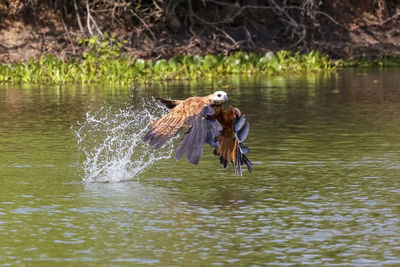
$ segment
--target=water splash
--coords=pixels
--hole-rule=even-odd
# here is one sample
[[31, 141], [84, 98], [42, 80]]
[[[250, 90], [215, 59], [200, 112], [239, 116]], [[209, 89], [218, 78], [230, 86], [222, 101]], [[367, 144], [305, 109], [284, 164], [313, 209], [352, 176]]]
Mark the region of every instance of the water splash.
[[77, 165], [82, 169], [84, 176], [83, 180], [86, 182], [117, 182], [131, 180], [158, 161], [162, 159], [170, 158], [172, 153], [172, 141], [168, 142], [164, 148], [157, 151], [150, 147], [141, 140], [149, 129], [150, 122], [165, 112], [166, 109], [153, 100], [150, 105], [138, 104], [117, 109], [110, 107], [103, 107], [95, 113], [88, 112], [84, 121], [78, 124], [79, 128], [75, 131], [78, 141], [79, 152], [82, 156], [82, 163]]

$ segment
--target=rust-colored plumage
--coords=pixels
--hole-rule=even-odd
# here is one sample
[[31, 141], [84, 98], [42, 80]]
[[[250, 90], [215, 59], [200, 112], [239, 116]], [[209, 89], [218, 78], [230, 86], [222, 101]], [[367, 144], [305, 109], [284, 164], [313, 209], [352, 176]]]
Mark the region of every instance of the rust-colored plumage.
[[226, 168], [229, 160], [233, 165], [235, 172], [242, 176], [242, 165], [246, 165], [249, 171], [252, 172], [252, 165], [245, 155], [249, 152], [248, 148], [242, 145], [248, 134], [249, 130], [249, 125], [245, 118], [237, 108], [230, 107], [226, 110], [222, 107], [222, 103], [228, 100], [226, 93], [222, 91], [218, 91], [211, 95], [203, 97], [192, 97], [185, 100], [174, 100], [157, 98], [170, 109], [169, 113], [157, 121], [153, 122], [151, 130], [145, 135], [144, 140], [157, 149], [162, 147], [169, 139], [177, 135], [183, 127], [189, 127], [183, 137], [176, 150], [175, 157], [178, 161], [185, 155], [190, 162], [197, 165], [203, 152], [203, 147], [206, 142], [214, 148], [214, 154], [220, 156], [220, 163]]

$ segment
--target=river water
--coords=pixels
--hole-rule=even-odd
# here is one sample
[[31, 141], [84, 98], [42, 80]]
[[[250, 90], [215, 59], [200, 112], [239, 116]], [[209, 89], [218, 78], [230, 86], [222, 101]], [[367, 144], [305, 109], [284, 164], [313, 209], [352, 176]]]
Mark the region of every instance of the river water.
[[[152, 85], [123, 87], [93, 86], [0, 85], [0, 265], [94, 265], [210, 266], [215, 265], [248, 266], [298, 265], [335, 266], [341, 265], [374, 266], [400, 263], [400, 69], [365, 70], [278, 77], [253, 77], [235, 76], [214, 80], [156, 83]], [[221, 89], [227, 92], [232, 105], [239, 107], [247, 116], [251, 130], [246, 143], [251, 149], [249, 157], [254, 163], [254, 172], [239, 177], [234, 174], [231, 166], [226, 170], [220, 167], [218, 159], [206, 147], [199, 166], [190, 165], [186, 160], [176, 161], [172, 151], [179, 139], [174, 140], [158, 152], [141, 143], [141, 138], [152, 120], [165, 113], [165, 109], [154, 101], [153, 96], [184, 98], [194, 95], [205, 95]]]

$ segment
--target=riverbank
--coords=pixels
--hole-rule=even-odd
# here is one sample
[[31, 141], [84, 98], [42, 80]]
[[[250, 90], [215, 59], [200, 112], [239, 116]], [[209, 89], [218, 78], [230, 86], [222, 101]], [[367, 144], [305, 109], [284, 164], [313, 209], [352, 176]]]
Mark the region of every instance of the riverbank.
[[296, 4], [278, 3], [272, 0], [249, 5], [247, 1], [236, 1], [234, 5], [228, 1], [205, 0], [199, 1], [182, 1], [178, 0], [154, 1], [63, 1], [46, 0], [42, 1], [0, 0], [0, 82], [60, 83], [73, 82], [90, 83], [95, 82], [126, 83], [176, 79], [193, 79], [201, 77], [210, 77], [233, 73], [262, 74], [277, 74], [306, 71], [330, 71], [347, 67], [370, 66], [400, 66], [400, 5], [388, 0], [368, 0], [361, 3], [354, 3], [344, 0], [325, 3], [314, 1], [300, 1]]
[[78, 40], [96, 36], [104, 38], [107, 32], [118, 40], [127, 40], [121, 47], [122, 52], [135, 59], [169, 59], [179, 55], [232, 54], [239, 51], [252, 52], [262, 55], [270, 51], [275, 52], [286, 50], [307, 54], [311, 51], [319, 51], [333, 59], [349, 59], [362, 57], [375, 58], [400, 55], [400, 5], [394, 1], [384, 0], [350, 1], [344, 0], [322, 3], [322, 1], [299, 1], [290, 5], [273, 1], [256, 1], [251, 5], [246, 1], [235, 2], [210, 0], [194, 1], [167, 0], [163, 1], [100, 1], [96, 0], [80, 1], [64, 1], [46, 0], [40, 1], [0, 0], [0, 63], [27, 63], [32, 57], [36, 62], [44, 55], [50, 54], [66, 62], [73, 58], [82, 58], [85, 48], [80, 45]]

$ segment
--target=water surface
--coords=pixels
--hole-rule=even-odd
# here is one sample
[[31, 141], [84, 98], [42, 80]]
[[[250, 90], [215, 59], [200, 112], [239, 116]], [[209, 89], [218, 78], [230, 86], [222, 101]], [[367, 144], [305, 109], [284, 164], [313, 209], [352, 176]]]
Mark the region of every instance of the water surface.
[[[127, 88], [102, 86], [89, 87], [75, 86], [0, 85], [0, 264], [11, 265], [128, 265], [185, 266], [230, 265], [242, 266], [257, 265], [344, 265], [375, 266], [400, 263], [400, 185], [398, 172], [400, 167], [400, 69], [349, 71], [333, 74], [291, 75], [286, 77], [231, 77], [217, 81], [173, 82]], [[229, 94], [231, 104], [240, 108], [250, 121], [251, 131], [246, 143], [251, 149], [249, 157], [254, 163], [254, 173], [235, 176], [231, 167], [225, 170], [219, 166], [218, 160], [207, 147], [198, 167], [184, 160], [177, 162], [170, 153], [173, 143], [157, 153], [136, 141], [150, 121], [166, 111], [156, 105], [151, 96], [183, 98], [193, 95], [205, 95], [222, 88]]]

